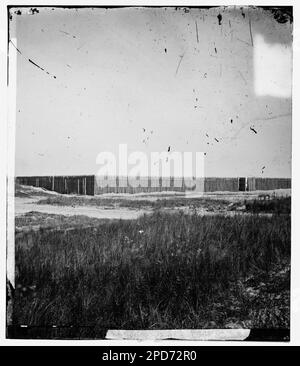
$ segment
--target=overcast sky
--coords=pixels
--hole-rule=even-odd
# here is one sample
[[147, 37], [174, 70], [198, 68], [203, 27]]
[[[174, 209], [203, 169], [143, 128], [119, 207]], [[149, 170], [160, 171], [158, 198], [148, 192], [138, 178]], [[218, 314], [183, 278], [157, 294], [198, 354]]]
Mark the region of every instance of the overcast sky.
[[184, 9], [164, 8], [77, 9], [40, 8], [38, 13], [23, 9], [21, 15], [13, 13], [10, 38], [16, 38], [17, 56], [16, 175], [92, 174], [97, 172], [96, 157], [102, 151], [118, 152], [118, 144], [127, 143], [129, 151], [167, 151], [168, 147], [173, 151], [206, 151], [205, 172], [206, 176], [268, 176], [289, 177], [291, 173], [291, 66], [292, 24], [278, 23], [270, 13], [261, 9], [234, 8], [192, 9], [187, 13]]

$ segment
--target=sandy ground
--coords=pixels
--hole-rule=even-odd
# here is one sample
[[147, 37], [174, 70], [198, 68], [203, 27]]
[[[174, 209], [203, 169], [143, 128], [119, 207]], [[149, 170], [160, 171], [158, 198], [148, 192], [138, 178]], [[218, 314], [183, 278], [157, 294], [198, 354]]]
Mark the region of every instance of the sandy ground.
[[[84, 196], [87, 202], [86, 205], [66, 206], [62, 206], [47, 204], [37, 204], [38, 201], [54, 195], [59, 196], [65, 196], [58, 193], [49, 191], [39, 188], [23, 186], [19, 186], [18, 189], [19, 196], [14, 198], [15, 202], [15, 216], [17, 217], [25, 214], [29, 212], [35, 212], [52, 214], [69, 216], [82, 215], [93, 218], [104, 219], [135, 219], [146, 213], [150, 213], [154, 210], [148, 207], [139, 209], [120, 207], [111, 208], [111, 205], [106, 207], [104, 205], [99, 207], [88, 204], [89, 199], [94, 199], [98, 197], [102, 200], [106, 198], [109, 199], [141, 200], [154, 201], [160, 199], [167, 199], [186, 198], [187, 202], [187, 206], [174, 209], [168, 208], [163, 209], [169, 212], [182, 210], [186, 213], [190, 211], [188, 204], [189, 199], [202, 197], [217, 200], [225, 200], [232, 203], [241, 202], [248, 199], [253, 199], [257, 198], [261, 195], [279, 196], [291, 196], [291, 189], [281, 189], [273, 191], [234, 192], [214, 192], [210, 193], [192, 192], [183, 193], [173, 192], [165, 192], [129, 194], [106, 194], [98, 196]], [[212, 215], [221, 214], [225, 215], [248, 214], [237, 211], [224, 210], [217, 210], [209, 211], [204, 208], [197, 208], [198, 215]]]
[[37, 196], [33, 198], [25, 198], [15, 197], [15, 216], [19, 216], [24, 214], [28, 212], [36, 212], [52, 214], [69, 216], [76, 215], [82, 215], [95, 218], [104, 219], [102, 218], [111, 219], [135, 219], [144, 214], [147, 210], [138, 210], [122, 208], [113, 209], [110, 207], [103, 207], [99, 208], [94, 206], [77, 206], [73, 207], [69, 206], [41, 205], [36, 204], [36, 202], [45, 197], [41, 197]]

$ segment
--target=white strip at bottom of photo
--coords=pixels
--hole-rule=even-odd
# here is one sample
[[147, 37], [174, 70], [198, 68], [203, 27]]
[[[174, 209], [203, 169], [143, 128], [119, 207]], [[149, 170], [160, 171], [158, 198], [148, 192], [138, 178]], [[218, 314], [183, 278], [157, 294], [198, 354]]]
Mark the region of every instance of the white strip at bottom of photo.
[[128, 340], [165, 340], [170, 339], [198, 341], [239, 341], [244, 340], [248, 337], [250, 333], [250, 329], [181, 329], [171, 329], [169, 330], [108, 330], [106, 335], [106, 339], [115, 340], [121, 340], [119, 339]]

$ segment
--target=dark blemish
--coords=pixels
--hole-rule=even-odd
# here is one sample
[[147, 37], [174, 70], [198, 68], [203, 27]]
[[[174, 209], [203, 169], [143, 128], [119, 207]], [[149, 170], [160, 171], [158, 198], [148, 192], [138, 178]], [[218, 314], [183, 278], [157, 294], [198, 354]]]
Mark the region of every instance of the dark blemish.
[[207, 154], [205, 151], [204, 155], [206, 156]]
[[273, 8], [267, 7], [263, 7], [265, 10], [270, 11], [273, 15], [274, 19], [279, 23], [283, 24], [289, 21], [291, 24], [293, 21], [293, 7], [291, 6], [281, 6], [277, 7], [271, 7]]
[[165, 53], [167, 53], [167, 48], [164, 49]]
[[245, 13], [243, 12], [243, 8], [241, 8], [241, 13], [243, 17], [244, 19], [245, 17]]
[[39, 13], [39, 10], [36, 8], [31, 8], [30, 10], [30, 14], [33, 15]]
[[71, 34], [65, 31], [59, 30], [60, 32], [69, 36], [72, 36], [72, 38], [76, 38], [76, 36], [75, 35], [71, 35]]
[[215, 53], [217, 53], [217, 50], [215, 46], [214, 51], [215, 49]]
[[204, 78], [207, 78], [207, 73], [205, 73], [204, 76]]
[[56, 76], [54, 74], [53, 78], [56, 79]]
[[209, 137], [209, 136], [206, 132], [206, 137], [210, 138]]
[[41, 67], [34, 62], [30, 59], [28, 59], [30, 63], [31, 63], [43, 71], [45, 71], [44, 68]]
[[218, 24], [221, 25], [222, 23], [222, 15], [220, 14], [219, 13], [217, 17], [218, 19]]
[[216, 138], [213, 139], [217, 142], [218, 142], [220, 141]]
[[65, 64], [70, 68], [72, 67], [68, 64]]
[[250, 127], [251, 132], [252, 130], [256, 135], [257, 133], [257, 131], [252, 127]]
[[171, 147], [169, 146], [167, 151], [170, 152]]
[[22, 14], [21, 10], [18, 10], [14, 12], [16, 15], [22, 15]]
[[230, 121], [231, 125], [233, 123], [233, 119], [231, 119]]
[[145, 128], [143, 128], [143, 132], [147, 131], [145, 129]]

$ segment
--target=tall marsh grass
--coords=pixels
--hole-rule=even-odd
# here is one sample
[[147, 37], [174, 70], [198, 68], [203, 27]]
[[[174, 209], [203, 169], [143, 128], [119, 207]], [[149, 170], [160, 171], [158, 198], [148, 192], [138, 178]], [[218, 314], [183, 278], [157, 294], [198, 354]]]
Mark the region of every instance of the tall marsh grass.
[[268, 199], [262, 200], [257, 199], [253, 200], [245, 201], [245, 204], [246, 210], [254, 213], [258, 213], [262, 212], [280, 214], [290, 214], [291, 212], [291, 197], [277, 197], [275, 198]]
[[[71, 336], [98, 337], [101, 332], [94, 329], [142, 329], [197, 328], [209, 327], [211, 321], [214, 327], [223, 327], [227, 318], [231, 316], [251, 320], [251, 305], [236, 284], [255, 273], [267, 273], [276, 265], [290, 260], [290, 217], [236, 216], [232, 217], [173, 214], [155, 212], [135, 220], [102, 223], [95, 228], [77, 229], [63, 233], [42, 231], [32, 234], [31, 246], [25, 245], [21, 238], [16, 244], [16, 282], [17, 288], [14, 305], [14, 323], [43, 326], [54, 324], [58, 326], [85, 326], [84, 330]], [[219, 312], [211, 305], [219, 303], [221, 308]], [[238, 302], [237, 310], [230, 308]], [[275, 325], [281, 326], [280, 320], [276, 320]], [[259, 327], [268, 326], [260, 322]]]

